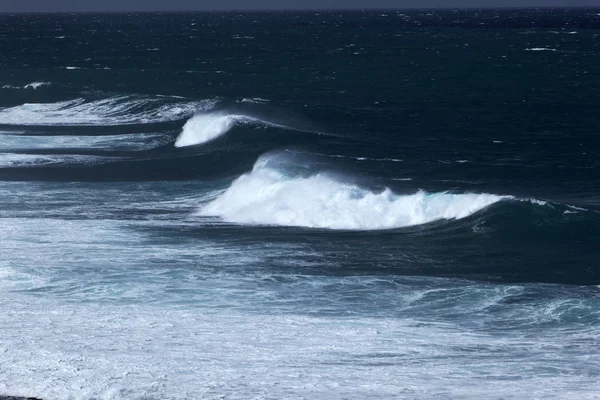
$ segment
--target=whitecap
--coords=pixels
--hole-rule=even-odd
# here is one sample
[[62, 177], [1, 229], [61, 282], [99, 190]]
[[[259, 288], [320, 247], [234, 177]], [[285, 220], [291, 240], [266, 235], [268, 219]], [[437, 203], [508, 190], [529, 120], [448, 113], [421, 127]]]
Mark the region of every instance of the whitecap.
[[228, 113], [224, 111], [212, 111], [198, 114], [188, 120], [184, 126], [182, 131], [176, 140], [175, 147], [183, 147], [202, 144], [213, 140], [225, 134], [229, 131], [237, 124], [252, 124], [262, 126], [269, 126], [292, 130], [302, 130], [249, 115], [233, 113]]
[[509, 197], [490, 194], [453, 194], [444, 192], [431, 194], [421, 191], [407, 195], [394, 194], [391, 190], [373, 191], [354, 184], [346, 183], [324, 173], [303, 177], [293, 177], [270, 166], [269, 155], [258, 160], [251, 172], [241, 176], [216, 198], [199, 209], [198, 216], [217, 216], [228, 222], [253, 225], [271, 225], [350, 230], [383, 230], [423, 224], [443, 219], [457, 219], [464, 218], [486, 207]]
[[7, 84], [1, 87], [4, 89], [31, 89], [35, 90], [42, 87], [51, 85], [51, 82], [32, 82], [22, 86]]
[[527, 48], [524, 50], [529, 51], [550, 51], [554, 52], [558, 51], [557, 49], [541, 47], [536, 47], [538, 48]]

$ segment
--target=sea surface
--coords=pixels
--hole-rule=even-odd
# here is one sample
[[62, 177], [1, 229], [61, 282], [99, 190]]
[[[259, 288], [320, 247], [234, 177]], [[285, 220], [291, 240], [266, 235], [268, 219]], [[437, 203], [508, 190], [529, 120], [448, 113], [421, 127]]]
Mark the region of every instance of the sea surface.
[[0, 15], [0, 395], [34, 396], [46, 400], [84, 399], [522, 399], [597, 399], [600, 388], [600, 9], [581, 9], [219, 13], [41, 14]]

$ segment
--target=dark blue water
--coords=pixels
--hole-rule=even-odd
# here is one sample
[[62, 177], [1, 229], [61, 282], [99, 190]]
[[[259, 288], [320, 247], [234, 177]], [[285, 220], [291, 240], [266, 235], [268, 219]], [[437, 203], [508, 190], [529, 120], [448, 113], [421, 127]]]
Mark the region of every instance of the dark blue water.
[[599, 390], [597, 338], [600, 330], [600, 172], [597, 112], [600, 101], [600, 9], [552, 9], [270, 13], [0, 15], [0, 394], [36, 396], [46, 399], [328, 398], [522, 398], [524, 392], [539, 398], [593, 398]]

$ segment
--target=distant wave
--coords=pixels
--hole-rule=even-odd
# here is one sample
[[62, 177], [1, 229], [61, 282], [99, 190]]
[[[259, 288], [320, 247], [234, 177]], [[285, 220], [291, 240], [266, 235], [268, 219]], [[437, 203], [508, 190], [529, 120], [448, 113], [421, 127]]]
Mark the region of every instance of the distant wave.
[[244, 103], [254, 103], [261, 104], [268, 103], [269, 101], [269, 100], [261, 98], [256, 97], [254, 98], [244, 98], [239, 102]]
[[549, 48], [544, 48], [541, 47], [537, 48], [528, 48], [524, 50], [529, 51], [550, 51], [555, 52], [559, 50], [555, 49]]
[[180, 120], [189, 117], [200, 110], [208, 109], [214, 105], [213, 100], [195, 101], [186, 101], [176, 98], [127, 96], [117, 96], [104, 99], [91, 101], [80, 98], [67, 101], [52, 103], [28, 103], [13, 107], [0, 109], [0, 125], [45, 126], [54, 125], [65, 126], [110, 126], [167, 122]]
[[307, 129], [284, 125], [278, 121], [276, 122], [270, 120], [240, 113], [230, 113], [226, 111], [213, 111], [209, 112], [197, 114], [186, 122], [181, 133], [177, 138], [175, 143], [175, 147], [183, 147], [197, 145], [205, 143], [215, 139], [225, 134], [237, 124], [250, 124], [262, 126], [268, 126], [300, 131], [304, 131]]
[[35, 90], [42, 87], [51, 85], [51, 82], [33, 82], [23, 86], [13, 85], [8, 84], [1, 87], [4, 89], [31, 89]]
[[244, 224], [273, 225], [350, 230], [383, 230], [423, 224], [443, 219], [458, 219], [467, 217], [497, 202], [511, 197], [489, 194], [453, 194], [444, 192], [430, 194], [423, 191], [408, 195], [398, 195], [387, 189], [380, 192], [372, 191], [353, 184], [344, 183], [332, 176], [322, 173], [303, 177], [291, 176], [273, 167], [268, 155], [259, 159], [250, 173], [243, 175], [233, 182], [229, 188], [199, 210], [198, 214], [204, 216], [218, 216], [229, 222]]

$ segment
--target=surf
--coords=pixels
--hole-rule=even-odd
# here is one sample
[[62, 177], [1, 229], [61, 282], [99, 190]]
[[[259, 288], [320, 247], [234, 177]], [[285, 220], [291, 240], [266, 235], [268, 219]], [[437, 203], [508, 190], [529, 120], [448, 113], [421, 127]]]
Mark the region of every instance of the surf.
[[178, 148], [205, 144], [226, 134], [235, 127], [245, 125], [264, 128], [269, 127], [292, 131], [323, 134], [308, 118], [292, 112], [264, 105], [260, 101], [238, 106], [216, 110], [207, 110], [197, 113], [185, 123], [174, 144]]
[[228, 114], [221, 112], [207, 112], [209, 113], [198, 114], [188, 120], [184, 126], [182, 131], [175, 141], [175, 147], [184, 147], [202, 144], [213, 140], [225, 134], [233, 128], [237, 124], [255, 123], [259, 124], [263, 121], [244, 115]]
[[381, 191], [374, 191], [352, 183], [345, 182], [327, 173], [317, 173], [305, 176], [291, 176], [270, 163], [268, 155], [258, 160], [252, 171], [239, 177], [225, 190], [198, 210], [197, 216], [217, 216], [228, 222], [249, 225], [268, 225], [360, 231], [393, 229], [425, 224], [440, 220], [449, 220], [465, 218], [493, 204], [511, 197], [482, 193], [455, 194], [446, 192], [430, 193], [421, 190], [411, 194], [397, 194], [386, 188]]

